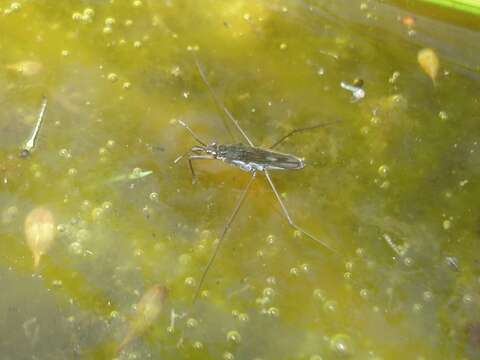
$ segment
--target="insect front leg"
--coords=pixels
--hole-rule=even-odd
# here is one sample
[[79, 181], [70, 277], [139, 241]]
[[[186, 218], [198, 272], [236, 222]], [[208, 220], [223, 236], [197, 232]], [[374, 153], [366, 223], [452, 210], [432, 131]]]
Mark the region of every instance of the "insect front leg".
[[190, 155], [188, 158], [189, 167], [192, 175], [192, 184], [194, 184], [197, 182], [197, 178], [193, 165], [193, 161], [191, 160], [212, 160], [212, 156], [210, 155]]

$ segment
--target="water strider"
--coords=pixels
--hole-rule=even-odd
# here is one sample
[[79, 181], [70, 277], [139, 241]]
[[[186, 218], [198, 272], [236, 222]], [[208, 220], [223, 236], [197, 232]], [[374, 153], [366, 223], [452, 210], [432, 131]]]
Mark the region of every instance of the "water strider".
[[288, 138], [296, 133], [323, 127], [338, 122], [336, 121], [295, 129], [286, 134], [269, 147], [265, 148], [255, 146], [238, 122], [224, 105], [217, 97], [206, 77], [196, 57], [195, 64], [203, 81], [206, 85], [216, 104], [233, 123], [247, 143], [227, 144], [207, 143], [201, 140], [187, 124], [180, 120], [178, 121], [192, 136], [200, 144], [192, 147], [189, 151], [175, 159], [174, 164], [187, 157], [194, 182], [197, 180], [192, 161], [197, 160], [219, 160], [253, 174], [243, 190], [233, 210], [224, 227], [217, 244], [203, 272], [194, 296], [194, 302], [197, 299], [208, 272], [214, 261], [225, 238], [226, 234], [237, 214], [258, 172], [263, 173], [277, 200], [288, 223], [296, 230], [330, 250], [336, 252], [330, 246], [296, 224], [292, 219], [271, 178], [270, 170], [293, 170], [305, 168], [304, 160], [294, 155], [273, 150]]

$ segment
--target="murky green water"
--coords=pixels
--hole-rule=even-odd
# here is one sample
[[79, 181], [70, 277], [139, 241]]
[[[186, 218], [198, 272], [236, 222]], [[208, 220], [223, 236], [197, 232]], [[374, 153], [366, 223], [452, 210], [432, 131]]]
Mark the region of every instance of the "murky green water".
[[[0, 117], [0, 353], [2, 359], [312, 359], [474, 359], [480, 356], [479, 170], [480, 166], [480, 34], [475, 27], [435, 16], [435, 11], [416, 13], [411, 1], [406, 9], [387, 1], [92, 1], [26, 1], [0, 1], [0, 90], [3, 108]], [[236, 168], [212, 161], [195, 161], [198, 180], [194, 186], [186, 161], [172, 162], [196, 143], [185, 129], [171, 119], [183, 119], [204, 141], [234, 142], [195, 67], [194, 51], [213, 88], [255, 143], [266, 146], [294, 128], [341, 120], [337, 124], [293, 136], [277, 149], [304, 157], [307, 165], [302, 171], [272, 172], [273, 179], [295, 222], [337, 250], [335, 254], [296, 232], [287, 224], [264, 176], [258, 176], [208, 276], [199, 300], [192, 304], [197, 284], [225, 223], [250, 176]], [[26, 243], [24, 223], [29, 212], [41, 206], [53, 214], [57, 231], [54, 244], [34, 270], [32, 253]], [[147, 323], [137, 337], [117, 351], [142, 303], [142, 295], [156, 283], [169, 289], [159, 316]], [[35, 124], [43, 94], [48, 98], [47, 114], [31, 157], [17, 156]], [[434, 84], [416, 62], [419, 48], [434, 48], [442, 64]], [[340, 86], [341, 81], [352, 84], [357, 77], [364, 81], [365, 97], [353, 103], [351, 93]], [[230, 125], [236, 141], [242, 140]]]

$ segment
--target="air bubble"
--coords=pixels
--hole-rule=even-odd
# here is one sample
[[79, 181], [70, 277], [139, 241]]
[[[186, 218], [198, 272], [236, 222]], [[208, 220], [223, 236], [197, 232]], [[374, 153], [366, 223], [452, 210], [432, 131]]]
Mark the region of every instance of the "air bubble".
[[86, 240], [90, 239], [90, 233], [88, 230], [84, 229], [80, 229], [76, 234], [76, 239], [77, 241], [81, 242], [88, 241]]
[[92, 219], [95, 221], [99, 220], [103, 215], [104, 211], [102, 208], [98, 207], [93, 209], [91, 215], [92, 213]]
[[102, 208], [107, 211], [111, 210], [113, 205], [112, 202], [108, 201], [106, 201], [102, 203]]
[[298, 276], [300, 272], [298, 268], [294, 267], [292, 267], [289, 271], [290, 275], [297, 276]]
[[3, 211], [2, 216], [2, 222], [5, 223], [9, 223], [13, 221], [16, 217], [18, 214], [18, 208], [14, 206], [11, 206], [9, 207]]
[[194, 287], [196, 284], [196, 282], [194, 278], [192, 277], [187, 277], [185, 280], [185, 284], [188, 286]]
[[233, 354], [229, 352], [225, 352], [223, 355], [223, 360], [234, 360], [234, 356]]
[[385, 177], [387, 176], [389, 171], [389, 167], [386, 165], [382, 165], [378, 168], [378, 172], [380, 176]]
[[186, 326], [189, 328], [194, 328], [198, 326], [198, 322], [197, 320], [193, 318], [189, 318], [186, 322]]
[[242, 322], [248, 322], [249, 320], [249, 315], [245, 313], [240, 313], [238, 316], [238, 320]]
[[94, 10], [91, 8], [85, 8], [83, 12], [83, 16], [87, 17], [92, 18], [95, 14]]
[[67, 159], [71, 158], [71, 154], [68, 149], [62, 148], [64, 149], [59, 150], [59, 156], [63, 157], [63, 158]]
[[114, 73], [110, 73], [107, 75], [107, 79], [110, 81], [114, 82], [118, 80], [118, 75]]
[[199, 350], [203, 349], [203, 343], [199, 341], [195, 341], [193, 344], [193, 348], [197, 350]]
[[231, 343], [238, 344], [241, 342], [241, 336], [239, 332], [235, 330], [232, 330], [228, 332], [226, 338], [227, 336], [227, 341]]
[[114, 24], [115, 24], [116, 20], [114, 18], [110, 17], [109, 17], [105, 19], [105, 25], [110, 26]]
[[414, 303], [416, 304], [413, 304], [412, 309], [414, 313], [418, 313], [422, 311], [423, 307], [423, 305], [418, 303]]
[[403, 261], [404, 265], [408, 267], [412, 266], [414, 262], [412, 258], [410, 257], [405, 257]]
[[266, 297], [270, 297], [270, 298], [274, 296], [275, 294], [275, 293], [274, 289], [268, 287], [263, 290], [263, 295]]
[[272, 317], [276, 318], [279, 317], [280, 313], [279, 314], [279, 309], [275, 307], [271, 307], [267, 310], [267, 314], [271, 317]]
[[422, 296], [423, 300], [426, 302], [431, 302], [433, 298], [433, 293], [430, 291], [425, 291]]
[[336, 354], [340, 356], [352, 356], [354, 351], [353, 348], [353, 343], [351, 337], [347, 335], [343, 334], [337, 334], [332, 337], [330, 341], [330, 347], [332, 351]]
[[306, 263], [302, 264], [301, 263], [300, 268], [301, 268], [303, 272], [308, 273], [310, 272], [310, 265]]
[[89, 200], [84, 200], [83, 202], [82, 200], [81, 206], [80, 206], [82, 210], [89, 210], [91, 206], [91, 204]]
[[18, 2], [14, 2], [10, 4], [10, 9], [13, 13], [13, 11], [17, 11], [21, 9], [21, 4]]
[[271, 276], [266, 279], [267, 284], [271, 285], [275, 285], [276, 284], [276, 280], [274, 276]]
[[273, 245], [275, 242], [275, 236], [271, 234], [269, 236], [268, 234], [266, 241], [268, 245]]
[[81, 20], [83, 18], [82, 14], [78, 12], [74, 12], [72, 15], [72, 20], [77, 21]]
[[69, 251], [74, 254], [77, 255], [78, 255], [82, 254], [83, 250], [81, 243], [77, 242], [72, 242], [69, 246]]
[[313, 292], [313, 297], [317, 300], [322, 301], [322, 302], [326, 300], [326, 297], [323, 291], [324, 290], [319, 289], [315, 289]]
[[463, 303], [468, 305], [472, 303], [473, 303], [473, 299], [472, 295], [469, 294], [465, 294], [462, 298]]
[[337, 303], [333, 300], [329, 300], [325, 302], [323, 306], [323, 309], [325, 312], [332, 313], [336, 312], [337, 308]]
[[447, 219], [443, 221], [443, 226], [444, 230], [446, 230], [450, 229], [451, 225], [451, 221]]

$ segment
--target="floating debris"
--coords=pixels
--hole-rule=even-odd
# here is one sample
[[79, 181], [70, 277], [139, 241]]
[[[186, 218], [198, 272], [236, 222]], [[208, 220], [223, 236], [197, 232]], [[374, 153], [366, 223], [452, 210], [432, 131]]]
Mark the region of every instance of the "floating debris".
[[391, 237], [387, 234], [383, 234], [383, 238], [395, 253], [401, 258], [403, 258], [406, 254], [410, 247], [408, 243], [405, 243], [401, 245], [395, 243]]
[[340, 86], [344, 89], [349, 91], [352, 93], [352, 97], [351, 102], [356, 102], [364, 98], [365, 96], [365, 92], [362, 87], [363, 85], [363, 81], [359, 79], [358, 80], [356, 79], [354, 84], [349, 84], [345, 82], [341, 81]]
[[47, 98], [43, 96], [39, 114], [37, 118], [36, 124], [32, 133], [29, 139], [28, 139], [20, 153], [21, 158], [22, 157], [28, 157], [30, 154], [34, 149], [36, 145], [40, 129], [43, 123], [45, 117], [45, 113], [47, 104]]
[[415, 18], [413, 16], [407, 15], [402, 17], [401, 16], [400, 21], [401, 23], [408, 28], [411, 28], [415, 26], [416, 22]]
[[152, 174], [153, 172], [154, 171], [147, 170], [143, 170], [140, 168], [134, 168], [130, 173], [117, 176], [106, 181], [109, 183], [114, 183], [129, 180], [135, 180], [143, 178]]
[[422, 69], [432, 80], [435, 86], [435, 82], [440, 66], [438, 56], [434, 50], [430, 48], [424, 48], [419, 51], [417, 55], [417, 59], [419, 64]]
[[151, 326], [161, 312], [166, 298], [168, 294], [167, 288], [157, 283], [147, 290], [138, 303], [137, 302], [135, 313], [130, 324], [129, 329], [127, 334], [119, 346], [118, 350], [119, 352], [133, 340], [141, 335], [147, 328]]
[[43, 65], [39, 62], [28, 60], [24, 61], [22, 61], [12, 64], [6, 65], [6, 69], [17, 73], [24, 76], [33, 76], [37, 74], [43, 69]]
[[40, 326], [36, 317], [34, 317], [24, 322], [22, 326], [24, 331], [25, 336], [33, 347], [39, 340]]
[[459, 271], [459, 262], [457, 257], [453, 256], [446, 256], [445, 259], [445, 263], [451, 268], [455, 271]]
[[330, 57], [336, 60], [340, 59], [339, 58], [338, 54], [337, 54], [333, 52], [321, 50], [318, 51], [318, 52], [323, 55]]
[[47, 209], [39, 207], [32, 210], [27, 216], [25, 220], [25, 230], [26, 240], [29, 247], [33, 254], [34, 260], [34, 268], [37, 269], [40, 261], [41, 256], [48, 252], [54, 241], [56, 233], [56, 227], [53, 214]]

